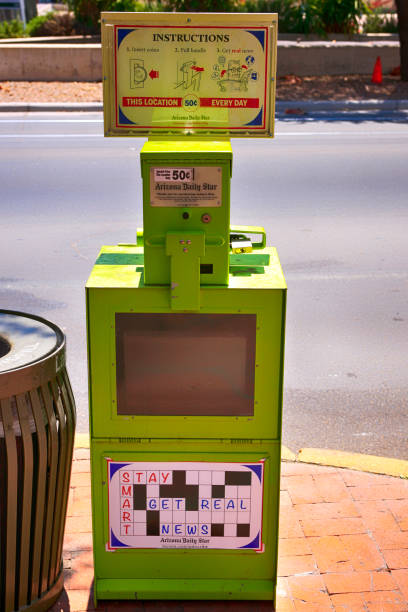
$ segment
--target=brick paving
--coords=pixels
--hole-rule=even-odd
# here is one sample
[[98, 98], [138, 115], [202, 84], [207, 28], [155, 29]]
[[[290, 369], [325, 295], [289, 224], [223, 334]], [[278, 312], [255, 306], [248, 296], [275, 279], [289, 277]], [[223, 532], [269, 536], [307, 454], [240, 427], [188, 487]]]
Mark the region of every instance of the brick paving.
[[[277, 595], [277, 612], [307, 611], [314, 612], [408, 612], [408, 480], [338, 468], [295, 462], [283, 462], [282, 467], [280, 532]], [[80, 612], [94, 609], [92, 588], [93, 575], [90, 494], [89, 449], [75, 449], [64, 546], [64, 564], [65, 588], [59, 600], [52, 608], [52, 612]], [[135, 601], [131, 602], [99, 602], [97, 610], [103, 612], [118, 610], [125, 612], [143, 610], [188, 612], [221, 611], [273, 611], [271, 602], [208, 602]]]

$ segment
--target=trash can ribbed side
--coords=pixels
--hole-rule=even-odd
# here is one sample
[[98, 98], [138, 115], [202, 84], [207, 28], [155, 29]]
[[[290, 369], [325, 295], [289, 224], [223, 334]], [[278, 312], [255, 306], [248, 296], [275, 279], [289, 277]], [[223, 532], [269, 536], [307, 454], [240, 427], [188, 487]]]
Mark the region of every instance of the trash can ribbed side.
[[[2, 339], [2, 350], [0, 354], [0, 610], [11, 612], [21, 610], [46, 610], [55, 602], [63, 587], [62, 552], [74, 439], [76, 414], [74, 401], [65, 363], [65, 337], [59, 328], [43, 319], [26, 314], [0, 310], [0, 335]], [[21, 365], [21, 359], [29, 361], [26, 365]], [[37, 343], [32, 340], [37, 334], [39, 338]]]

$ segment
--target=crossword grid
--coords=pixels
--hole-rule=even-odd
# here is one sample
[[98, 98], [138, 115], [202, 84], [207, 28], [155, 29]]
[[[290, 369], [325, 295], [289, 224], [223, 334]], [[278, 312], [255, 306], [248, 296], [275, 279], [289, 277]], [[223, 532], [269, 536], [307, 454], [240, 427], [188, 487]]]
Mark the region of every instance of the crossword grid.
[[120, 471], [120, 532], [122, 536], [188, 536], [249, 537], [251, 518], [251, 493], [252, 475], [251, 471], [215, 470], [146, 470], [124, 469]]

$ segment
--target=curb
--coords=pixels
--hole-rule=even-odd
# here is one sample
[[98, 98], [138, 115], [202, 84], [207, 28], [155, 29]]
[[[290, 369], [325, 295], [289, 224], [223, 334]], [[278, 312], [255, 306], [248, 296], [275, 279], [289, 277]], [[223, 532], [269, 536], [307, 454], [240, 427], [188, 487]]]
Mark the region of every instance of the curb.
[[[291, 451], [287, 447], [282, 445], [282, 460], [294, 462], [305, 463], [344, 468], [365, 472], [397, 477], [399, 478], [408, 479], [408, 461], [384, 457], [339, 451], [338, 450], [306, 448], [300, 450], [297, 455]], [[78, 433], [75, 437], [74, 449], [84, 448], [88, 449], [90, 446], [89, 434]]]
[[299, 109], [307, 113], [324, 112], [341, 112], [348, 111], [352, 112], [363, 111], [372, 111], [395, 112], [408, 110], [408, 99], [388, 99], [384, 100], [378, 99], [370, 99], [368, 100], [322, 100], [317, 101], [313, 100], [295, 101], [278, 101], [276, 104], [276, 112], [285, 112], [288, 110], [295, 110]]
[[61, 112], [103, 112], [103, 102], [66, 102], [68, 103], [50, 102], [33, 103], [27, 102], [13, 102], [9, 103], [0, 103], [0, 112]]
[[337, 450], [327, 449], [306, 448], [300, 449], [297, 455], [283, 445], [281, 456], [283, 461], [288, 461], [321, 465], [333, 467], [337, 467], [390, 476], [406, 479], [408, 479], [408, 461], [399, 459], [341, 451]]
[[[393, 112], [408, 111], [408, 99], [391, 99], [383, 100], [373, 99], [369, 100], [328, 100], [276, 101], [276, 113], [285, 113], [288, 111], [302, 111], [306, 113], [324, 112], [328, 113], [339, 112], [377, 111], [388, 112]], [[103, 102], [74, 102], [60, 103], [52, 102], [48, 103], [13, 102], [9, 103], [0, 103], [0, 112], [103, 112]]]
[[304, 448], [299, 451], [296, 461], [304, 463], [310, 463], [351, 469], [366, 472], [391, 476], [408, 479], [408, 461], [399, 459], [354, 453], [328, 449], [324, 449]]

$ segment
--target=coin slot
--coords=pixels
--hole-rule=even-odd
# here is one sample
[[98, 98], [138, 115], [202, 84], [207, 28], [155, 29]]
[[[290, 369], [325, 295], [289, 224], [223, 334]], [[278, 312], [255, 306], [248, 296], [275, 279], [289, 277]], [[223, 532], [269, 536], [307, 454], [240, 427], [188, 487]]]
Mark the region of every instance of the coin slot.
[[213, 274], [213, 264], [200, 264], [200, 274]]

